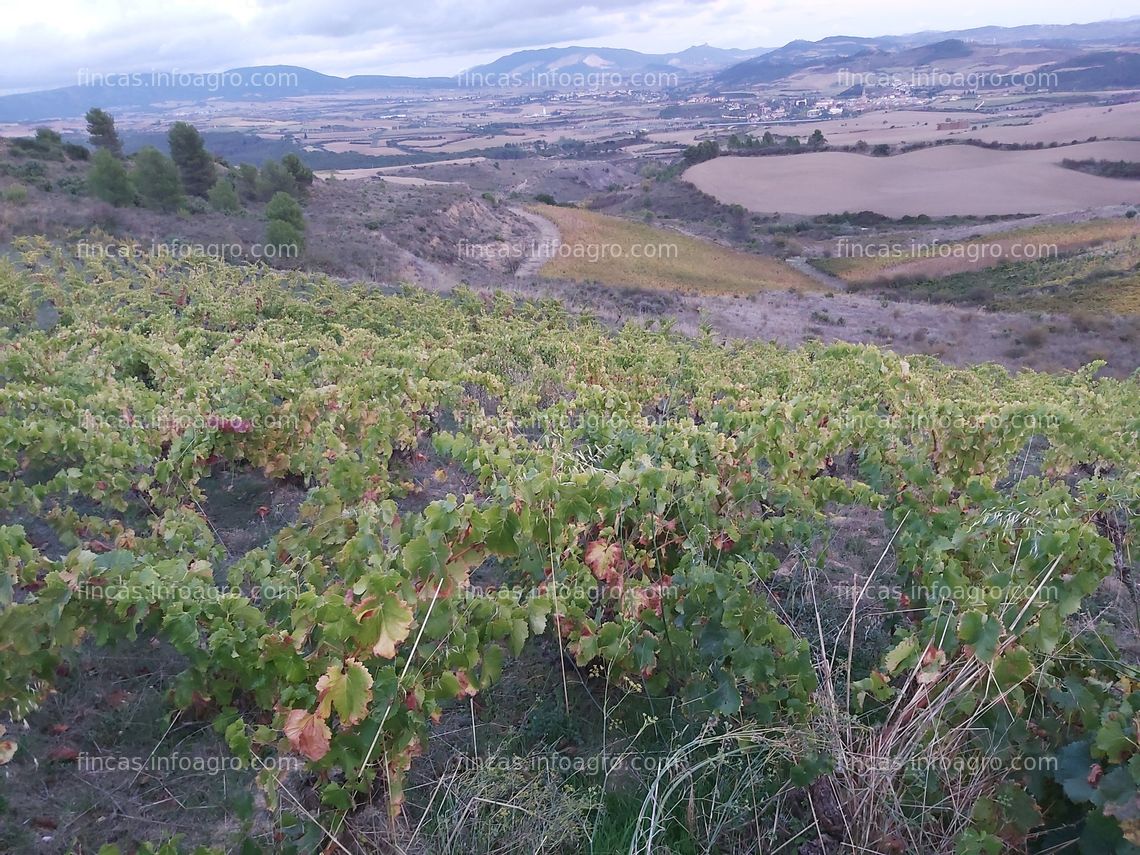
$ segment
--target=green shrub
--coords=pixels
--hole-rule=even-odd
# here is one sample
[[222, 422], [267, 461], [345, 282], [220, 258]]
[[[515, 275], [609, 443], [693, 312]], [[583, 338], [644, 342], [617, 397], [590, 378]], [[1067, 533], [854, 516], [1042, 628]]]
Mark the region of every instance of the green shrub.
[[295, 176], [284, 166], [280, 163], [275, 161], [267, 161], [256, 175], [256, 197], [261, 200], [268, 200], [278, 193], [284, 193], [296, 198], [301, 192]]
[[299, 156], [293, 153], [289, 153], [281, 159], [281, 165], [293, 178], [297, 186], [301, 191], [305, 191], [313, 184], [314, 178], [314, 174], [312, 170], [302, 162]]
[[135, 193], [123, 163], [106, 148], [102, 148], [97, 151], [92, 160], [92, 166], [87, 177], [87, 188], [92, 196], [117, 207], [133, 204]]
[[286, 220], [270, 219], [267, 225], [266, 236], [266, 243], [268, 247], [272, 247], [275, 253], [274, 257], [281, 259], [290, 259], [299, 257], [304, 250], [304, 242], [303, 233]]
[[237, 213], [242, 209], [235, 186], [229, 178], [223, 176], [210, 190], [208, 196], [209, 205], [215, 211], [227, 214]]
[[56, 185], [59, 190], [70, 195], [77, 196], [82, 196], [87, 194], [87, 179], [77, 176], [66, 176], [58, 181]]
[[21, 206], [26, 203], [28, 192], [26, 187], [22, 185], [16, 184], [5, 189], [3, 193], [3, 198], [6, 203], [18, 206]]
[[63, 143], [62, 148], [63, 152], [69, 159], [87, 161], [90, 157], [90, 152], [85, 146], [73, 143]]
[[277, 192], [267, 205], [265, 213], [268, 220], [280, 220], [288, 223], [299, 231], [303, 231], [305, 227], [302, 210], [298, 202], [291, 196], [284, 192]]
[[210, 204], [206, 200], [196, 196], [186, 196], [181, 206], [181, 210], [192, 215], [207, 213], [211, 208]]
[[305, 226], [302, 209], [296, 199], [284, 192], [277, 192], [266, 207], [267, 226], [266, 235], [267, 246], [275, 249], [279, 259], [295, 259], [300, 257], [304, 248], [304, 234]]

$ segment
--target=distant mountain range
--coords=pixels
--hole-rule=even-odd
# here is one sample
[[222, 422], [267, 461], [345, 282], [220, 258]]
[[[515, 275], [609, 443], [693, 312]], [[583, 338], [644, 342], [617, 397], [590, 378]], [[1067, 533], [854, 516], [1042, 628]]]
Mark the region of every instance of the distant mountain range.
[[669, 73], [688, 76], [709, 73], [764, 53], [767, 49], [742, 50], [716, 48], [706, 44], [670, 54], [646, 54], [634, 50], [577, 46], [520, 51], [501, 58], [489, 64], [478, 66], [460, 74], [458, 79], [477, 82], [515, 79], [524, 81], [573, 80], [624, 79], [638, 74]]
[[920, 66], [940, 60], [968, 57], [984, 47], [1017, 45], [1060, 49], [1050, 60], [1065, 90], [1140, 86], [1140, 54], [1115, 49], [1140, 43], [1140, 16], [1127, 19], [1086, 24], [993, 27], [870, 38], [835, 36], [814, 41], [796, 40], [778, 48], [724, 49], [703, 44], [670, 54], [649, 54], [623, 49], [579, 46], [520, 51], [452, 77], [427, 78], [363, 75], [341, 78], [294, 66], [263, 66], [232, 69], [226, 72], [165, 76], [148, 73], [79, 76], [76, 85], [44, 91], [0, 96], [0, 122], [30, 122], [81, 117], [91, 106], [157, 110], [179, 105], [221, 101], [262, 101], [290, 97], [386, 92], [513, 86], [553, 89], [637, 85], [636, 75], [642, 76], [642, 85], [696, 84], [706, 82], [721, 88], [770, 83], [811, 68]]
[[107, 109], [142, 108], [171, 103], [200, 103], [215, 99], [229, 101], [261, 101], [293, 96], [322, 95], [393, 90], [430, 90], [456, 87], [455, 78], [427, 78], [363, 75], [344, 78], [324, 74], [302, 67], [281, 65], [237, 68], [213, 73], [179, 73], [175, 76], [165, 73], [138, 72], [113, 75], [79, 72], [77, 85], [55, 89], [0, 97], [0, 122], [24, 122], [83, 116], [90, 107], [97, 106]]
[[[1093, 44], [1120, 46], [1140, 43], [1140, 16], [1123, 20], [1074, 25], [1033, 25], [1008, 28], [988, 27], [946, 32], [926, 32], [906, 35], [865, 38], [838, 36], [811, 41], [797, 40], [722, 70], [715, 75], [715, 83], [731, 86], [749, 85], [775, 82], [802, 70], [818, 66], [828, 69], [859, 66], [864, 70], [874, 70], [875, 66], [895, 67], [918, 67], [944, 60], [964, 58], [983, 48], [1020, 46], [1068, 49], [1074, 60], [1081, 52], [1081, 47]], [[1140, 80], [1124, 74], [1091, 75], [1098, 79], [1125, 79], [1133, 81], [1112, 85], [1121, 86], [1140, 85]], [[1060, 88], [1080, 88], [1063, 84]]]

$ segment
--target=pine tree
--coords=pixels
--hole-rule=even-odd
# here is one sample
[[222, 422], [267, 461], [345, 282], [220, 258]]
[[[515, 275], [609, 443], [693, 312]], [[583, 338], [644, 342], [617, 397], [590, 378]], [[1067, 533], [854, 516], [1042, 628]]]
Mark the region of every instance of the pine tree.
[[259, 200], [268, 200], [278, 193], [285, 193], [296, 198], [301, 193], [295, 178], [291, 172], [279, 162], [271, 160], [263, 164], [257, 178], [257, 191]]
[[176, 122], [171, 127], [168, 135], [171, 157], [176, 165], [184, 188], [188, 194], [205, 198], [217, 180], [215, 165], [212, 158], [207, 151], [200, 133], [194, 126], [186, 122]]
[[87, 129], [91, 145], [97, 149], [105, 150], [118, 159], [122, 157], [122, 144], [115, 127], [113, 117], [102, 109], [93, 107], [86, 114]]
[[148, 146], [140, 151], [135, 157], [135, 166], [132, 176], [132, 180], [141, 202], [145, 207], [165, 211], [172, 211], [178, 208], [183, 199], [183, 195], [177, 168], [172, 160], [152, 146]]
[[314, 174], [312, 170], [302, 162], [298, 155], [290, 153], [281, 158], [281, 164], [293, 177], [300, 189], [305, 190], [312, 186], [314, 179]]
[[247, 163], [243, 163], [238, 166], [236, 176], [236, 184], [240, 197], [247, 202], [257, 201], [258, 197], [258, 180], [259, 176], [257, 167]]

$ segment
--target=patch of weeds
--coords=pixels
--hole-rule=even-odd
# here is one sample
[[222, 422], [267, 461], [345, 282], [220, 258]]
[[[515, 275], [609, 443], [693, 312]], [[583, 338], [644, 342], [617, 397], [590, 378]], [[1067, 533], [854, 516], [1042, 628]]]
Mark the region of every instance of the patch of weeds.
[[1048, 332], [1043, 326], [1035, 326], [1026, 332], [1022, 337], [1022, 341], [1025, 346], [1031, 349], [1035, 349], [1041, 347], [1047, 340], [1048, 336]]

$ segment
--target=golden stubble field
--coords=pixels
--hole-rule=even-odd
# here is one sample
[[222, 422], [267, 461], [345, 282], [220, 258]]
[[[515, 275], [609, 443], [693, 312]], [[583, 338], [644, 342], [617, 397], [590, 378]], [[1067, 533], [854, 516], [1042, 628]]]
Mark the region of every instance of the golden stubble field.
[[1060, 163], [1063, 158], [1140, 161], [1140, 142], [1107, 141], [1048, 149], [1019, 151], [999, 151], [970, 146], [942, 146], [884, 158], [841, 152], [820, 152], [789, 156], [749, 157], [722, 157], [696, 165], [685, 172], [685, 178], [702, 191], [727, 204], [739, 204], [752, 211], [809, 215], [869, 210], [891, 217], [926, 214], [931, 216], [1056, 213], [1140, 202], [1140, 182], [1103, 178], [1063, 168]]
[[581, 209], [541, 205], [530, 209], [555, 223], [561, 235], [561, 245], [548, 251], [550, 258], [540, 269], [542, 277], [617, 286], [672, 290], [705, 294], [745, 294], [773, 290], [819, 290], [815, 281], [777, 260], [735, 250], [679, 233]]

